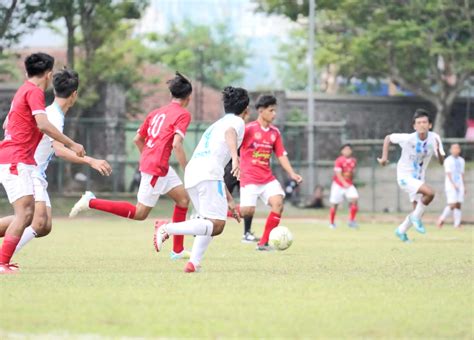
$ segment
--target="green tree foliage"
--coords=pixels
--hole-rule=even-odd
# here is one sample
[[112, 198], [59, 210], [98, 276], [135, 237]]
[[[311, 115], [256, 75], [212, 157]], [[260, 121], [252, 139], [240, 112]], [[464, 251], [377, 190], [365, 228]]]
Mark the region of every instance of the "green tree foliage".
[[[389, 79], [397, 83], [403, 88], [431, 102], [437, 111], [435, 130], [441, 133], [455, 99], [473, 76], [474, 69], [473, 30], [473, 5], [471, 1], [457, 0], [405, 0], [393, 1], [371, 0], [350, 0], [328, 1], [317, 1], [317, 38], [316, 61], [319, 66], [338, 64], [340, 74], [346, 77]], [[298, 2], [302, 5], [282, 0], [258, 0], [259, 8], [270, 13], [282, 14], [294, 20], [307, 15], [307, 1]], [[299, 15], [294, 14], [301, 9]]]
[[220, 24], [213, 27], [198, 25], [187, 21], [182, 25], [172, 27], [169, 33], [161, 36], [155, 36], [153, 48], [154, 50], [153, 56], [154, 60], [191, 76], [210, 86], [219, 89], [227, 85], [237, 82], [243, 78], [243, 72], [249, 53], [244, 42], [238, 40], [228, 29], [226, 25]]

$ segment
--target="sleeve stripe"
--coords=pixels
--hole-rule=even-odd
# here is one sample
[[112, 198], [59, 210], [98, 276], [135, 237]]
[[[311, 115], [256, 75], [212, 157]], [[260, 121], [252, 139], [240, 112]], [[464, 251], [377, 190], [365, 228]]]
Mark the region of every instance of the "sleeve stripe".
[[176, 133], [183, 137], [184, 139], [185, 135], [181, 130], [178, 129], [174, 132]]
[[41, 114], [46, 114], [46, 111], [44, 110], [34, 110], [33, 112], [32, 110], [32, 115]]

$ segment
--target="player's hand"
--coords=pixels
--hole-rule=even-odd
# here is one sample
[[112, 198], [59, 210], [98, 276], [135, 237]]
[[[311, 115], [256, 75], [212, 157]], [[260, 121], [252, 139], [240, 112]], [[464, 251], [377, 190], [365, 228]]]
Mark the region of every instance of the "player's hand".
[[302, 176], [296, 173], [292, 173], [291, 175], [290, 173], [290, 178], [295, 181], [298, 183], [296, 184], [300, 184], [303, 180]]
[[388, 164], [388, 160], [383, 158], [377, 158], [378, 163], [382, 166], [384, 166]]
[[238, 158], [236, 158], [232, 160], [232, 167], [231, 174], [239, 180], [240, 180], [240, 163]]
[[75, 152], [78, 157], [84, 157], [86, 153], [85, 149], [84, 149], [83, 145], [82, 145], [78, 143], [75, 143], [70, 146], [70, 149]]
[[107, 161], [104, 160], [92, 159], [90, 165], [91, 167], [97, 171], [103, 176], [110, 176], [112, 172], [112, 169], [110, 165]]
[[241, 221], [241, 219], [239, 214], [236, 208], [235, 202], [233, 200], [228, 202], [228, 210], [231, 211], [233, 219], [234, 218], [239, 224]]

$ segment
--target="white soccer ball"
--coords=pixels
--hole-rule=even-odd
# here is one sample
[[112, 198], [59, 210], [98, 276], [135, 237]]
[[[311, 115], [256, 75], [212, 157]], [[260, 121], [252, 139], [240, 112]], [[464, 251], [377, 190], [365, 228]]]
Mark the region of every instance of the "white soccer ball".
[[279, 226], [275, 228], [270, 232], [269, 240], [269, 244], [274, 248], [281, 251], [285, 250], [290, 247], [293, 241], [293, 236], [291, 232], [287, 227], [283, 226]]

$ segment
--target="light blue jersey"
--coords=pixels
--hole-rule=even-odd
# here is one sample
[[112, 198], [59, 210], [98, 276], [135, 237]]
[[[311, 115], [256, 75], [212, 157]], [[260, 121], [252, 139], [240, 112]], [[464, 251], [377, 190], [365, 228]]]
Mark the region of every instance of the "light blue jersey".
[[[35, 172], [35, 175], [40, 177], [44, 179], [46, 178], [46, 170], [50, 162], [54, 155], [53, 143], [53, 139], [46, 135], [44, 135], [37, 147], [35, 154], [35, 160], [37, 164]], [[63, 132], [64, 126], [64, 113], [56, 102], [52, 102], [54, 103], [46, 108], [46, 112], [49, 122], [53, 124], [60, 132]]]

